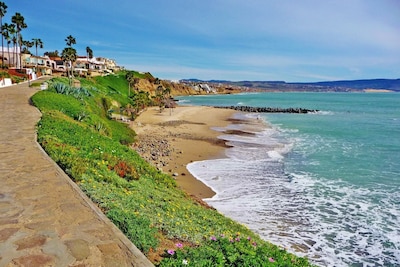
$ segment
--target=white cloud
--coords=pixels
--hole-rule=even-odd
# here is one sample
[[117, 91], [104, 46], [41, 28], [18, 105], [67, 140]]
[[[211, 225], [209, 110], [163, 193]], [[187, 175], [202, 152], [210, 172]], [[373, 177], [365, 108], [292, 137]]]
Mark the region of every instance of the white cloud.
[[[241, 0], [208, 0], [198, 1], [176, 0], [167, 1], [151, 0], [135, 2], [124, 0], [115, 5], [110, 5], [93, 0], [81, 1], [75, 10], [71, 9], [71, 3], [62, 3], [58, 9], [51, 8], [51, 0], [44, 0], [40, 4], [30, 7], [18, 3], [10, 2], [10, 9], [21, 11], [27, 19], [28, 27], [34, 32], [24, 33], [24, 37], [41, 38], [45, 44], [45, 51], [56, 49], [61, 51], [65, 44], [64, 40], [67, 35], [71, 34], [77, 38], [77, 48], [79, 53], [85, 53], [85, 47], [90, 46], [96, 56], [103, 56], [116, 59], [119, 64], [139, 70], [154, 72], [162, 78], [179, 78], [196, 77], [208, 79], [268, 79], [277, 80], [349, 78], [372, 77], [383, 74], [400, 76], [400, 2], [396, 0], [311, 0], [293, 1]], [[65, 23], [52, 23], [71, 16], [74, 18]], [[39, 12], [50, 14], [40, 19], [34, 19]], [[100, 17], [107, 17], [100, 21], [96, 21]]]

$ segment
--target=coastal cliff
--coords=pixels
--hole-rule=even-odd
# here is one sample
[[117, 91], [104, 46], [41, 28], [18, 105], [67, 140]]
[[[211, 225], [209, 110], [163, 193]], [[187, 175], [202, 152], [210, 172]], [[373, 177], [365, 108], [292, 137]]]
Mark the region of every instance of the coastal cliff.
[[171, 96], [199, 95], [214, 94], [225, 94], [238, 93], [242, 91], [242, 88], [236, 87], [226, 86], [222, 84], [211, 84], [204, 82], [188, 82], [180, 81], [162, 80], [154, 77], [149, 73], [144, 73], [134, 72], [134, 76], [136, 79], [134, 87], [134, 90], [148, 92], [150, 96], [155, 96], [157, 93], [157, 88], [161, 87], [169, 90]]
[[[217, 265], [222, 266], [232, 266], [240, 264], [261, 266], [266, 261], [295, 266], [311, 266], [307, 259], [298, 257], [264, 240], [244, 226], [223, 215], [217, 211], [206, 207], [178, 187], [176, 179], [151, 165], [132, 148], [137, 137], [135, 132], [128, 126], [136, 121], [116, 120], [109, 114], [116, 112], [122, 117], [121, 113], [134, 103], [132, 97], [140, 93], [128, 88], [128, 83], [123, 73], [89, 80], [80, 79], [81, 88], [68, 88], [66, 78], [48, 81], [49, 86], [47, 90], [41, 90], [32, 97], [32, 102], [43, 113], [37, 128], [38, 142], [50, 156], [105, 214], [152, 262], [159, 266], [176, 266], [186, 262], [196, 262], [203, 266]], [[169, 117], [166, 111], [155, 108], [155, 117], [159, 119], [160, 115]], [[203, 127], [203, 123], [195, 121], [191, 125]], [[180, 121], [187, 127], [187, 118]], [[162, 124], [160, 129], [165, 131], [166, 125]], [[235, 251], [240, 251], [240, 257], [236, 257]], [[186, 135], [183, 135], [182, 143], [186, 141]]]

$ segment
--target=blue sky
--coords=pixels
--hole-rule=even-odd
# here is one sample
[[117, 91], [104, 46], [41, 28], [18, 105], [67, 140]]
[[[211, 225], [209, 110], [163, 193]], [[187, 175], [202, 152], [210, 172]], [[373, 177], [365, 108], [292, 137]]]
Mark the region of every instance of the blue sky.
[[238, 80], [277, 80], [291, 82], [301, 82], [385, 78], [400, 78], [400, 0], [394, 0], [190, 0], [147, 0], [143, 1], [123, 0], [106, 1], [100, 0], [38, 0], [34, 1], [20, 0], [3, 0], [8, 7], [3, 23], [10, 23], [13, 14], [20, 12], [29, 28], [22, 30], [23, 39], [41, 38], [45, 47], [39, 50], [40, 55], [47, 51], [62, 51], [66, 46], [64, 39], [69, 35], [76, 37], [78, 54], [84, 56], [88, 45], [95, 55], [114, 59], [128, 69], [149, 72], [162, 79], [179, 79], [186, 78]]

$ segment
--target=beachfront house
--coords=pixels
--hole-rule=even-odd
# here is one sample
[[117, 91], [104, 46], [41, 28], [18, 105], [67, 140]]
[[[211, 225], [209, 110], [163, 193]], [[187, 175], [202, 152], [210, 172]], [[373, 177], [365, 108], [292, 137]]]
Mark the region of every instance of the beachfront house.
[[115, 62], [115, 60], [105, 58], [101, 57], [97, 57], [89, 58], [85, 56], [79, 56], [75, 62], [74, 65], [74, 71], [78, 73], [80, 74], [78, 75], [84, 76], [88, 75], [93, 76], [106, 75], [111, 73], [120, 69]]
[[14, 68], [19, 65], [19, 51], [20, 51], [19, 47], [1, 47], [0, 45], [0, 57], [4, 55], [4, 58], [2, 58], [2, 63], [3, 65], [8, 67], [9, 68]]
[[[8, 72], [13, 75], [33, 79], [45, 75], [66, 75], [67, 70], [70, 66], [59, 57], [40, 56], [36, 56], [29, 53], [21, 53], [18, 47], [9, 48], [5, 47], [0, 47], [0, 60], [2, 65], [8, 68]], [[73, 69], [77, 75], [86, 76], [92, 76], [107, 75], [121, 69], [114, 60], [102, 57], [97, 57], [89, 58], [85, 56], [78, 56], [76, 61], [73, 64]], [[0, 86], [5, 85], [5, 81], [1, 81]]]
[[22, 67], [25, 68], [33, 69], [33, 70], [36, 74], [39, 77], [45, 75], [52, 75], [52, 70], [51, 59], [47, 56], [42, 57], [40, 56], [36, 56], [29, 54], [23, 54], [21, 55], [22, 61]]
[[50, 64], [53, 71], [53, 73], [66, 73], [67, 67], [64, 62], [61, 58], [62, 57], [50, 57]]

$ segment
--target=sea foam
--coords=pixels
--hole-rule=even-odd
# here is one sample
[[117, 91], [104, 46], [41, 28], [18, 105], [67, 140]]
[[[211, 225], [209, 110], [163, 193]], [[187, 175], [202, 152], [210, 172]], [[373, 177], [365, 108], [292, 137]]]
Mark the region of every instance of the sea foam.
[[[322, 266], [346, 266], [357, 263], [366, 266], [382, 265], [400, 262], [399, 253], [400, 242], [398, 226], [400, 215], [395, 206], [400, 200], [396, 193], [388, 194], [386, 188], [371, 189], [352, 185], [340, 180], [327, 181], [306, 172], [292, 172], [286, 165], [288, 155], [302, 161], [301, 156], [294, 155], [293, 146], [298, 142], [307, 142], [317, 149], [323, 140], [288, 139], [280, 136], [287, 134], [296, 135], [296, 131], [281, 130], [278, 126], [265, 125], [251, 134], [221, 134], [220, 138], [226, 141], [231, 147], [226, 150], [226, 158], [216, 159], [190, 163], [187, 167], [192, 174], [214, 190], [217, 195], [205, 201], [226, 215], [244, 224], [267, 240], [284, 247], [288, 250], [301, 256], [307, 256], [314, 262]], [[228, 126], [225, 130], [242, 130], [248, 132], [249, 126], [245, 123]], [[382, 203], [389, 210], [381, 209]], [[382, 227], [386, 229], [385, 233], [380, 232]], [[318, 165], [317, 161], [308, 163]]]

